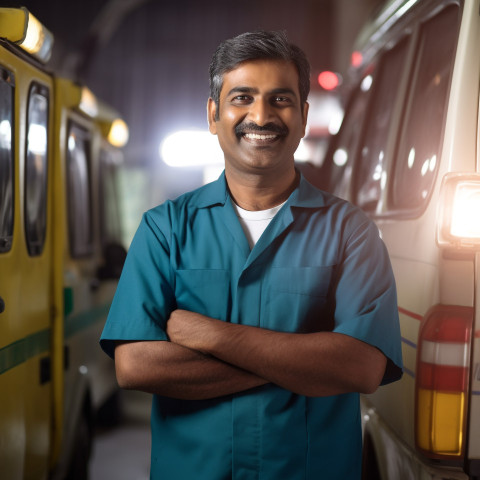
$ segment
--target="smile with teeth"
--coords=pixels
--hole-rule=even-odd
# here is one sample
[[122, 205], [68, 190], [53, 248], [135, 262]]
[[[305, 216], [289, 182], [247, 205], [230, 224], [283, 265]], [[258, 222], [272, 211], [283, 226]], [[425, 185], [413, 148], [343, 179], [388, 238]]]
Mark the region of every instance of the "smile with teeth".
[[263, 134], [249, 133], [245, 133], [244, 136], [249, 139], [260, 140], [269, 140], [274, 139], [278, 136], [274, 134]]

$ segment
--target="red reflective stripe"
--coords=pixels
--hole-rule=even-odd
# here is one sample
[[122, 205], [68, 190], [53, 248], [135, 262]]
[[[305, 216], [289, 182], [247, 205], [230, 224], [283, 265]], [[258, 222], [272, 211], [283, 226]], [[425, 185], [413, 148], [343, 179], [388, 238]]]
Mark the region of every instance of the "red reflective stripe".
[[421, 321], [423, 320], [423, 316], [410, 311], [401, 307], [398, 307], [398, 311], [401, 313], [406, 315], [417, 320]]
[[467, 391], [468, 385], [468, 369], [463, 367], [451, 366], [440, 366], [421, 362], [417, 374], [417, 381], [418, 387], [426, 389], [448, 392], [463, 392]]

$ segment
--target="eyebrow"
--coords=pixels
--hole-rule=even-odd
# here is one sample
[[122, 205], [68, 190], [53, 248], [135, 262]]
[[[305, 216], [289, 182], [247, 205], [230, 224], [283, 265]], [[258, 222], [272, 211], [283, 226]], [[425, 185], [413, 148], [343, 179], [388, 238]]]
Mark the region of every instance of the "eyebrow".
[[[252, 93], [250, 94], [258, 93], [258, 89], [253, 87], [242, 86], [238, 86], [231, 89], [227, 94], [227, 97], [235, 93]], [[285, 94], [290, 94], [296, 97], [297, 96], [294, 90], [287, 88], [280, 87], [272, 90], [267, 93], [274, 95]]]

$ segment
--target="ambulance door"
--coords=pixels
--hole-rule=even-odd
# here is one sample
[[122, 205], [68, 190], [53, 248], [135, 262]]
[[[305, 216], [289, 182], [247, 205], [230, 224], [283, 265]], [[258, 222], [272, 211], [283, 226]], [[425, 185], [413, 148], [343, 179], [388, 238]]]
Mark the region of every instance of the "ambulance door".
[[94, 279], [95, 271], [93, 263], [94, 249], [94, 241], [92, 217], [91, 174], [92, 158], [91, 151], [92, 135], [90, 121], [79, 119], [77, 120], [68, 119], [66, 127], [67, 135], [65, 160], [66, 224], [68, 243], [65, 254], [64, 284], [66, 301], [64, 331], [66, 349], [68, 361], [68, 367], [65, 373], [65, 425], [67, 432], [74, 432], [78, 427], [78, 421], [82, 422], [86, 403], [91, 402], [90, 382], [91, 372], [87, 362], [96, 346], [96, 340], [85, 335], [92, 321], [91, 312], [93, 308], [92, 301], [93, 292], [97, 288]]
[[26, 383], [23, 393], [25, 395], [26, 439], [25, 478], [42, 478], [41, 473], [48, 469], [50, 445], [52, 404], [51, 389], [51, 372], [52, 362], [51, 353], [52, 291], [52, 235], [53, 231], [50, 227], [52, 220], [48, 210], [52, 163], [48, 154], [50, 88], [36, 81], [31, 83], [28, 92], [26, 127], [26, 142], [24, 158], [23, 200], [25, 239], [27, 254], [21, 284], [21, 320], [25, 322], [28, 332], [32, 332], [36, 340], [29, 352], [32, 356], [32, 361], [27, 362]]
[[49, 210], [52, 200], [49, 193], [52, 166], [49, 151], [49, 140], [51, 78], [7, 52], [1, 52], [0, 81], [0, 314], [0, 470], [2, 478], [15, 479], [46, 479], [50, 461], [52, 399], [51, 382], [51, 277], [52, 231]]

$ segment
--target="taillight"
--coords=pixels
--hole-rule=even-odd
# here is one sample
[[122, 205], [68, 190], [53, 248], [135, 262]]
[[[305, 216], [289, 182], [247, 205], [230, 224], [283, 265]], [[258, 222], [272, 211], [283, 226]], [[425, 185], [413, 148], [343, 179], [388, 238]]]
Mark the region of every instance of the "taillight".
[[473, 308], [441, 305], [431, 309], [424, 318], [419, 333], [416, 376], [416, 446], [427, 455], [434, 458], [460, 458], [464, 453], [466, 437], [465, 433], [468, 403], [470, 351], [473, 316]]

